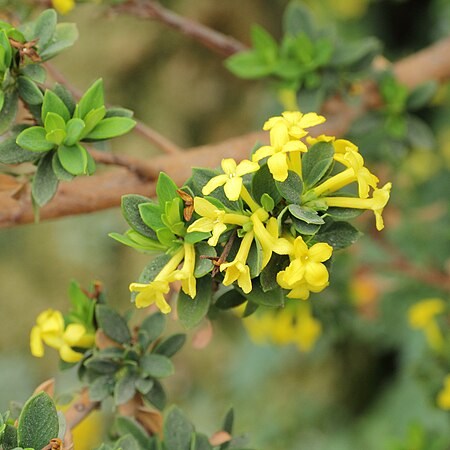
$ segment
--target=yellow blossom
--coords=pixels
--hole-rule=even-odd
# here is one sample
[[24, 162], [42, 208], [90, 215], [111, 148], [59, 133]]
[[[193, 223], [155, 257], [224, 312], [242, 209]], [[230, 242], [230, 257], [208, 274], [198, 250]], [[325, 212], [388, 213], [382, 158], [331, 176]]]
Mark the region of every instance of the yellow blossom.
[[253, 230], [258, 241], [262, 248], [263, 255], [262, 268], [263, 268], [268, 264], [273, 252], [283, 255], [289, 254], [292, 249], [292, 244], [284, 238], [279, 238], [278, 225], [276, 218], [272, 217], [268, 220], [266, 228], [257, 212], [251, 215], [251, 220], [253, 224]]
[[168, 314], [172, 309], [165, 299], [164, 295], [168, 293], [170, 289], [169, 283], [171, 276], [183, 259], [185, 250], [183, 247], [175, 254], [152, 281], [146, 284], [142, 283], [131, 283], [129, 287], [131, 292], [138, 292], [135, 302], [137, 308], [143, 308], [155, 303], [159, 310], [165, 314]]
[[309, 298], [310, 291], [315, 292], [321, 292], [329, 283], [329, 276], [328, 271], [323, 262], [329, 259], [332, 253], [332, 247], [325, 243], [318, 243], [309, 248], [300, 235], [294, 241], [293, 251], [291, 255], [291, 261], [288, 267], [277, 274], [277, 282], [282, 288], [290, 290], [287, 298], [296, 298], [305, 299]]
[[211, 246], [216, 246], [220, 236], [227, 228], [226, 224], [243, 225], [249, 221], [248, 216], [234, 213], [227, 213], [224, 211], [219, 209], [206, 199], [199, 197], [194, 197], [194, 211], [202, 217], [190, 225], [187, 230], [188, 233], [196, 231], [201, 232], [211, 232], [212, 236], [208, 240], [208, 244]]
[[222, 160], [221, 164], [224, 174], [216, 176], [210, 179], [207, 184], [203, 187], [202, 191], [203, 195], [208, 195], [220, 186], [224, 186], [224, 190], [225, 194], [229, 200], [234, 201], [238, 200], [243, 186], [243, 182], [242, 177], [247, 174], [257, 171], [260, 167], [257, 163], [246, 160], [241, 161], [237, 166], [236, 163], [232, 158]]
[[389, 199], [392, 185], [390, 182], [385, 184], [381, 189], [374, 189], [372, 198], [362, 199], [363, 198], [341, 197], [325, 197], [321, 199], [326, 202], [328, 206], [337, 207], [363, 209], [369, 209], [374, 212], [376, 220], [376, 226], [377, 230], [382, 230], [384, 227], [384, 223], [382, 217], [383, 210]]
[[409, 323], [413, 328], [422, 329], [426, 336], [429, 346], [437, 352], [441, 351], [444, 345], [444, 339], [441, 331], [435, 320], [435, 316], [444, 312], [446, 307], [445, 303], [442, 299], [436, 298], [431, 298], [420, 301], [409, 308], [408, 315]]
[[288, 175], [288, 164], [287, 153], [294, 152], [307, 151], [306, 145], [302, 142], [298, 140], [290, 140], [288, 129], [282, 122], [273, 125], [270, 130], [270, 145], [261, 147], [253, 154], [252, 161], [259, 161], [265, 157], [269, 157], [267, 163], [270, 171], [274, 179], [278, 181], [285, 181]]
[[52, 0], [53, 7], [61, 14], [66, 14], [70, 12], [75, 6], [75, 0]]
[[314, 346], [321, 334], [322, 330], [322, 325], [320, 321], [313, 317], [309, 307], [304, 309], [304, 304], [299, 307], [295, 325], [295, 342], [300, 350], [306, 352], [310, 351]]
[[240, 288], [246, 293], [248, 293], [252, 290], [252, 286], [249, 266], [246, 264], [248, 256], [254, 236], [253, 230], [245, 234], [242, 240], [238, 251], [235, 258], [232, 262], [220, 264], [220, 272], [226, 271], [223, 283], [226, 286], [231, 285], [233, 282], [237, 281]]
[[195, 263], [195, 250], [193, 244], [184, 243], [184, 260], [182, 269], [174, 271], [169, 277], [169, 281], [181, 280], [181, 286], [183, 291], [193, 299], [195, 298], [196, 294], [196, 279], [194, 275]]
[[364, 165], [363, 157], [357, 152], [347, 147], [345, 154], [339, 154], [339, 158], [338, 161], [347, 166], [347, 169], [333, 176], [314, 188], [314, 192], [319, 196], [325, 193], [329, 193], [334, 192], [355, 181], [358, 181], [359, 193], [359, 197], [364, 199], [368, 197], [369, 193], [369, 186], [376, 189], [379, 179], [371, 173]]
[[263, 127], [263, 130], [270, 130], [281, 123], [286, 127], [289, 134], [293, 139], [299, 139], [303, 137], [308, 133], [305, 129], [322, 123], [326, 121], [325, 117], [319, 115], [313, 112], [304, 114], [298, 111], [286, 111], [280, 116], [273, 117], [266, 121]]
[[69, 324], [66, 328], [64, 324], [64, 319], [60, 311], [49, 309], [39, 315], [37, 319], [37, 324], [32, 328], [30, 336], [30, 345], [32, 356], [41, 357], [44, 355], [44, 343], [49, 346], [58, 350], [63, 361], [70, 362], [79, 362], [84, 354], [73, 350], [72, 347], [91, 348], [94, 343], [94, 338], [93, 334], [88, 333], [85, 327], [81, 324]]
[[438, 407], [444, 410], [450, 410], [450, 374], [449, 374], [445, 377], [444, 382], [444, 386], [442, 390], [438, 393], [437, 402]]
[[339, 154], [345, 154], [348, 150], [352, 150], [358, 153], [358, 148], [355, 144], [348, 140], [344, 139], [337, 139], [333, 136], [322, 135], [315, 137], [309, 136], [305, 138], [310, 147], [318, 142], [331, 142], [336, 153], [335, 155], [335, 159], [339, 159]]

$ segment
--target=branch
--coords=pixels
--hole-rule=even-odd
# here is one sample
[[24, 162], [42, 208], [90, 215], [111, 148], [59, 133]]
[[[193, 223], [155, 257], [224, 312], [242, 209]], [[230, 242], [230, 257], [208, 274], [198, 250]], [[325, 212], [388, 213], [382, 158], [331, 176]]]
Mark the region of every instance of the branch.
[[171, 11], [165, 8], [156, 1], [144, 0], [131, 0], [126, 3], [115, 8], [116, 11], [135, 15], [140, 18], [145, 19], [149, 19], [158, 21], [201, 43], [201, 44], [226, 57], [238, 52], [243, 51], [248, 49], [245, 45], [233, 38], [225, 35], [193, 20], [186, 18]]
[[89, 399], [88, 392], [88, 388], [84, 387], [81, 391], [78, 397], [70, 406], [65, 412], [66, 419], [68, 428], [72, 430], [75, 427], [89, 415], [92, 411], [100, 406], [100, 402], [93, 402]]
[[[142, 122], [137, 120], [137, 124], [132, 131], [140, 135], [152, 144], [163, 151], [168, 154], [173, 154], [181, 152], [181, 148], [167, 138], [151, 128]], [[61, 72], [49, 62], [42, 64], [47, 70], [53, 80], [65, 86], [78, 101], [82, 96], [82, 92], [70, 84]]]

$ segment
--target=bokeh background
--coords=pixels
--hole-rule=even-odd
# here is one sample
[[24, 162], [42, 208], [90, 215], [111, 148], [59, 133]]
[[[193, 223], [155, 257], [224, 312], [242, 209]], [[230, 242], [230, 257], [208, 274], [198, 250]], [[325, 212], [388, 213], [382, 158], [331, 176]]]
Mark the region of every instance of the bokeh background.
[[[175, 359], [177, 374], [166, 381], [170, 401], [179, 404], [203, 432], [211, 433], [217, 430], [228, 407], [234, 405], [240, 432], [248, 433], [254, 447], [263, 450], [428, 449], [444, 450], [450, 448], [450, 414], [436, 408], [435, 395], [440, 388], [438, 364], [422, 333], [408, 326], [407, 308], [424, 298], [438, 297], [448, 301], [448, 293], [436, 286], [430, 286], [391, 270], [386, 271], [389, 257], [371, 235], [373, 217], [364, 217], [356, 224], [366, 233], [352, 250], [338, 255], [329, 289], [311, 298], [315, 312], [322, 321], [322, 334], [310, 352], [301, 352], [297, 347], [253, 343], [239, 319], [232, 313], [220, 322], [213, 322], [214, 338], [205, 349], [192, 349], [189, 344]], [[238, 80], [224, 68], [222, 58], [175, 32], [153, 22], [109, 14], [100, 5], [82, 4], [65, 18], [78, 24], [81, 36], [75, 46], [54, 61], [74, 86], [85, 90], [97, 77], [104, 77], [108, 102], [133, 109], [137, 117], [185, 148], [219, 141], [260, 128], [266, 117], [281, 110], [268, 83]], [[6, 409], [11, 398], [23, 402], [40, 382], [57, 373], [57, 354], [49, 350], [44, 360], [35, 359], [30, 356], [28, 334], [38, 313], [50, 307], [64, 311], [68, 306], [67, 288], [72, 278], [85, 285], [95, 278], [104, 282], [108, 301], [123, 311], [130, 307], [127, 285], [136, 279], [148, 258], [108, 238], [108, 232], [127, 229], [118, 209], [0, 231], [0, 409]], [[393, 166], [377, 162], [394, 186], [391, 206], [386, 211], [387, 228], [382, 233], [418, 268], [449, 270], [450, 229], [449, 225], [450, 111], [448, 86], [443, 86], [434, 105], [418, 113], [433, 129], [438, 141], [432, 152], [414, 148]], [[392, 61], [426, 46], [450, 33], [450, 3], [446, 0], [312, 0], [307, 2], [323, 25], [336, 26], [343, 36], [354, 40], [371, 34], [383, 41], [385, 56]], [[165, 0], [164, 5], [249, 44], [250, 25], [258, 23], [280, 38], [282, 16], [287, 0], [230, 0], [223, 2], [207, 0]], [[112, 151], [150, 158], [160, 151], [136, 136], [117, 139]], [[103, 424], [97, 413], [78, 435], [79, 448], [92, 448]], [[58, 376], [58, 394], [70, 393], [77, 385], [71, 372]], [[180, 329], [174, 320], [169, 328]]]

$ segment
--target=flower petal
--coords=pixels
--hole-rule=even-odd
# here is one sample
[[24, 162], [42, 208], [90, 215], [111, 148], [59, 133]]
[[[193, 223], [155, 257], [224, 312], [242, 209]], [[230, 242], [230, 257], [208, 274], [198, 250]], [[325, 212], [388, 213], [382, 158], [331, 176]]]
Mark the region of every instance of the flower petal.
[[333, 249], [329, 244], [323, 243], [318, 243], [309, 248], [308, 255], [311, 260], [315, 262], [322, 262], [327, 260], [331, 257], [333, 250]]
[[259, 164], [256, 162], [252, 162], [248, 160], [244, 160], [239, 163], [239, 164], [236, 169], [236, 175], [240, 177], [246, 174], [247, 174], [258, 171], [259, 169]]
[[30, 334], [30, 344], [31, 354], [36, 357], [42, 357], [44, 354], [44, 350], [43, 341], [42, 343], [40, 328], [37, 326], [33, 326], [33, 327]]
[[241, 192], [243, 181], [241, 177], [234, 177], [232, 178], [231, 178], [225, 183], [224, 190], [226, 197], [231, 201], [237, 201], [239, 198]]
[[266, 157], [274, 154], [275, 152], [274, 148], [271, 146], [261, 146], [252, 156], [252, 161], [256, 162]]
[[234, 159], [230, 158], [225, 158], [227, 159], [222, 159], [221, 164], [222, 170], [223, 170], [225, 174], [229, 175], [237, 173], [236, 172], [236, 163]]
[[75, 352], [75, 351], [71, 349], [69, 345], [63, 345], [59, 350], [60, 356], [63, 361], [71, 363], [75, 363], [79, 361], [83, 358], [83, 353]]
[[277, 153], [273, 155], [268, 159], [268, 165], [269, 169], [272, 174], [273, 178], [277, 181], [285, 181], [288, 175], [288, 169], [287, 158], [285, 153]]
[[202, 194], [204, 195], [208, 195], [216, 189], [221, 186], [224, 185], [229, 178], [227, 174], [221, 174], [210, 179], [202, 189]]
[[326, 121], [326, 118], [315, 113], [310, 112], [312, 113], [307, 113], [303, 115], [303, 116], [299, 122], [298, 125], [303, 128], [307, 128], [318, 125]]

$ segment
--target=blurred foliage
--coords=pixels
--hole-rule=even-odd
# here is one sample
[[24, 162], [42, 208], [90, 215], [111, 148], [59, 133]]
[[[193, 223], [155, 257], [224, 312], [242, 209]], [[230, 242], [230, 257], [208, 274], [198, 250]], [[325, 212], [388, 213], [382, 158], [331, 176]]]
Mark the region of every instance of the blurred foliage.
[[[214, 338], [207, 348], [176, 356], [177, 373], [167, 381], [170, 402], [176, 399], [200, 429], [214, 432], [225, 405], [233, 404], [241, 419], [238, 431], [248, 430], [257, 449], [287, 449], [448, 450], [450, 440], [449, 413], [436, 408], [436, 397], [443, 388], [448, 367], [427, 345], [425, 333], [408, 325], [408, 309], [422, 299], [437, 297], [448, 303], [448, 292], [391, 269], [392, 256], [370, 235], [369, 226], [362, 217], [357, 225], [368, 233], [360, 239], [352, 255], [338, 254], [329, 289], [311, 302], [313, 316], [321, 320], [322, 333], [310, 353], [300, 353], [296, 346], [257, 345], [249, 340], [239, 318], [232, 313], [214, 325]], [[239, 80], [227, 73], [219, 57], [156, 23], [142, 22], [130, 17], [105, 17], [97, 5], [80, 5], [66, 17], [79, 25], [80, 37], [71, 54], [58, 56], [55, 62], [73, 84], [84, 89], [106, 72], [105, 89], [111, 102], [135, 109], [137, 117], [185, 147], [216, 141], [261, 127], [264, 117], [280, 112], [277, 100], [263, 83]], [[124, 311], [128, 305], [127, 283], [136, 277], [147, 258], [121, 246], [105, 236], [112, 230], [125, 230], [119, 211], [110, 211], [2, 231], [0, 271], [2, 325], [0, 331], [1, 372], [0, 377], [0, 403], [3, 411], [11, 397], [24, 401], [38, 383], [58, 371], [56, 357], [42, 365], [28, 354], [28, 333], [38, 313], [49, 306], [65, 309], [68, 280], [76, 278], [85, 284], [94, 277], [105, 281], [112, 304]], [[431, 105], [423, 105], [414, 113], [431, 129], [437, 140], [430, 145], [406, 148], [401, 143], [392, 150], [400, 156], [394, 158], [377, 137], [352, 136], [365, 156], [367, 145], [375, 148], [369, 152], [387, 175], [380, 178], [393, 180], [392, 206], [386, 211], [387, 228], [382, 239], [393, 244], [422, 272], [434, 269], [449, 273], [450, 207], [449, 85], [440, 87]], [[351, 41], [373, 35], [383, 43], [383, 54], [391, 61], [421, 48], [450, 33], [450, 3], [445, 0], [422, 1], [312, 0], [307, 2], [323, 27], [334, 23], [340, 36]], [[281, 16], [288, 1], [258, 0], [221, 2], [172, 0], [165, 5], [249, 44], [250, 28], [257, 22], [277, 40], [281, 41]], [[116, 151], [126, 148], [139, 157], [152, 155], [146, 144], [134, 137], [126, 137], [111, 145]], [[68, 391], [76, 383], [70, 371], [58, 380], [61, 391]], [[382, 113], [385, 121], [393, 113], [392, 107]], [[28, 379], [13, 376], [18, 372], [27, 372]], [[448, 323], [440, 321], [439, 326], [448, 333]], [[179, 331], [175, 323], [169, 323], [170, 330]], [[385, 163], [395, 158], [395, 168]], [[394, 97], [403, 89], [394, 86]], [[0, 1], [0, 10], [8, 2]]]

